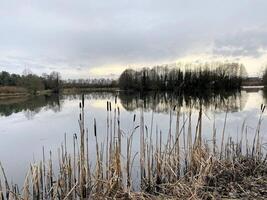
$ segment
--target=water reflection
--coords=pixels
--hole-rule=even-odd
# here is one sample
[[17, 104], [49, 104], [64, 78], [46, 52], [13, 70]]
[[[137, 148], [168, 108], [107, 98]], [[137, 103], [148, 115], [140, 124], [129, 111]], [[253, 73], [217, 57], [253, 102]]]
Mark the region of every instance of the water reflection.
[[263, 97], [265, 101], [265, 104], [267, 104], [267, 88], [265, 88], [261, 91], [263, 91]]
[[163, 113], [167, 113], [171, 107], [175, 105], [181, 107], [186, 108], [190, 107], [198, 110], [201, 105], [203, 109], [208, 110], [214, 109], [215, 106], [217, 111], [226, 111], [228, 106], [229, 111], [233, 112], [237, 112], [243, 109], [246, 103], [247, 97], [246, 92], [227, 93], [215, 94], [210, 93], [201, 95], [200, 94], [196, 95], [177, 95], [169, 93], [155, 93], [149, 92], [151, 93], [138, 94], [140, 93], [120, 93], [119, 96], [122, 105], [125, 109], [129, 111], [133, 111], [140, 106], [140, 99], [142, 99], [144, 103], [144, 110], [147, 111], [154, 110], [154, 112]]
[[[97, 130], [99, 130], [99, 141], [104, 142], [106, 137], [106, 132], [107, 128], [106, 124], [107, 116], [105, 111], [106, 107], [106, 101], [112, 101], [114, 106], [114, 101], [116, 94], [118, 97], [118, 104], [121, 109], [121, 130], [126, 133], [124, 139], [127, 139], [127, 133], [131, 131], [133, 116], [136, 116], [136, 125], [140, 124], [140, 113], [137, 109], [139, 108], [140, 98], [143, 100], [145, 108], [144, 116], [144, 122], [147, 127], [153, 129], [155, 134], [157, 127], [162, 133], [164, 142], [167, 137], [169, 132], [170, 108], [175, 105], [182, 105], [186, 110], [184, 117], [188, 116], [187, 109], [189, 105], [198, 111], [201, 102], [203, 109], [211, 109], [203, 114], [203, 136], [208, 142], [213, 132], [213, 115], [209, 115], [214, 112], [215, 104], [217, 108], [214, 117], [215, 120], [218, 143], [219, 144], [225, 118], [226, 105], [229, 104], [229, 110], [233, 112], [228, 115], [227, 123], [225, 133], [233, 138], [240, 137], [244, 119], [246, 119], [247, 132], [249, 141], [253, 140], [258, 121], [259, 110], [261, 103], [267, 102], [267, 91], [258, 90], [254, 91], [248, 91], [242, 90], [241, 92], [216, 95], [212, 94], [184, 96], [180, 96], [169, 93], [147, 93], [142, 95], [138, 93], [108, 92], [93, 92], [85, 95], [86, 121], [86, 127], [89, 131], [89, 134], [93, 134], [94, 120], [97, 119]], [[9, 171], [5, 172], [16, 182], [22, 185], [25, 177], [21, 175], [27, 173], [28, 165], [32, 160], [33, 153], [35, 158], [42, 158], [42, 146], [46, 147], [47, 152], [51, 150], [56, 155], [58, 148], [62, 143], [65, 132], [67, 135], [68, 141], [68, 145], [72, 150], [72, 139], [74, 133], [79, 133], [78, 119], [79, 115], [79, 101], [81, 94], [75, 95], [47, 96], [41, 96], [29, 98], [11, 99], [0, 100], [0, 134], [1, 138], [0, 143], [0, 155], [1, 161]], [[139, 151], [139, 129], [133, 137], [133, 152]], [[91, 139], [89, 147], [90, 155], [93, 161], [95, 154], [95, 140]], [[197, 126], [198, 116], [198, 112], [192, 113], [192, 128]], [[263, 124], [262, 122], [261, 133], [267, 132], [266, 114]], [[153, 116], [153, 127], [151, 127], [152, 109], [156, 112]], [[263, 134], [263, 141], [266, 141], [266, 135]], [[12, 113], [18, 113], [11, 116]], [[14, 149], [14, 141], [16, 145]], [[182, 115], [180, 120], [183, 120]]]
[[42, 109], [49, 110], [49, 109], [55, 112], [57, 112], [61, 111], [61, 107], [60, 96], [56, 95], [41, 95], [43, 96], [29, 97], [19, 98], [1, 99], [0, 102], [0, 116], [6, 116], [6, 117], [14, 113], [17, 113], [22, 112], [25, 114], [26, 118], [31, 119], [33, 118], [35, 114], [39, 113]]
[[[142, 93], [144, 94], [137, 93], [115, 92], [94, 92], [86, 94], [85, 97], [88, 100], [107, 100], [113, 99], [117, 95], [123, 108], [128, 111], [133, 111], [139, 108], [140, 104], [140, 100], [143, 100], [144, 110], [149, 111], [154, 110], [154, 112], [163, 113], [168, 113], [170, 108], [175, 105], [183, 107], [185, 109], [189, 107], [198, 110], [201, 104], [204, 110], [214, 110], [215, 106], [217, 112], [225, 112], [227, 109], [227, 104], [229, 112], [237, 112], [243, 110], [246, 104], [249, 92], [250, 91], [240, 91], [242, 92], [230, 93], [212, 94], [212, 93], [193, 95], [176, 95], [171, 93], [163, 92], [158, 93], [152, 92]], [[65, 101], [77, 100], [81, 98], [81, 94], [73, 94], [71, 95], [47, 95], [28, 98], [17, 98], [0, 100], [0, 116], [8, 116], [14, 113], [23, 112], [28, 119], [31, 119], [42, 110], [51, 110], [55, 112], [60, 112]], [[267, 100], [267, 90], [264, 89], [263, 95]]]
[[[117, 92], [89, 92], [91, 93], [86, 93], [85, 95], [85, 99], [90, 100], [101, 100], [114, 98], [117, 94]], [[63, 100], [81, 100], [81, 94], [70, 94], [66, 95], [64, 95], [60, 98]]]

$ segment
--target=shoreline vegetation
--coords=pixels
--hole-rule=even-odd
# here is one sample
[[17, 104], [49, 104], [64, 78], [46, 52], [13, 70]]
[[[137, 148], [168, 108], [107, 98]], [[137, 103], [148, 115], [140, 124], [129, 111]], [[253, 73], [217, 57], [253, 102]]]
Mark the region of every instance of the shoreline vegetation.
[[60, 74], [57, 72], [52, 72], [48, 75], [49, 74], [43, 74], [42, 76], [38, 76], [28, 71], [23, 72], [23, 75], [13, 74], [11, 74], [5, 71], [1, 71], [3, 72], [0, 72], [0, 98], [11, 97], [22, 97], [34, 95], [38, 96], [39, 95], [53, 93], [59, 93], [61, 89], [62, 86], [60, 78]]
[[36, 91], [35, 94], [29, 93], [31, 92], [27, 91], [28, 90], [22, 87], [10, 86], [2, 86], [4, 87], [0, 87], [0, 99], [11, 98], [20, 98], [32, 96], [49, 95], [53, 94], [53, 91], [51, 90], [46, 90]]
[[[60, 93], [56, 93], [51, 90], [46, 90], [36, 91], [35, 95], [29, 92], [24, 88], [17, 87], [13, 86], [7, 86], [1, 87], [0, 85], [0, 99], [13, 98], [19, 98], [32, 96], [49, 95], [58, 94]], [[102, 87], [96, 88], [77, 88], [73, 87], [75, 88], [67, 88], [61, 89], [60, 94], [64, 94], [62, 95], [69, 94], [75, 94], [91, 92], [118, 92], [119, 90], [119, 88], [115, 87], [109, 88], [111, 87], [106, 87], [100, 88]]]
[[244, 86], [258, 86], [267, 85], [267, 70], [264, 71], [262, 78], [251, 78], [247, 77], [246, 69], [242, 64], [236, 63], [218, 63], [194, 64], [190, 64], [164, 65], [151, 68], [144, 68], [139, 70], [127, 69], [123, 72], [117, 80], [100, 78], [102, 79], [74, 79], [62, 80], [59, 72], [52, 72], [49, 74], [42, 74], [42, 76], [38, 76], [27, 70], [23, 72], [23, 75], [13, 74], [4, 71], [0, 72], [0, 98], [17, 97], [57, 93], [70, 94], [75, 92], [81, 93], [93, 91], [128, 91], [133, 92], [137, 91], [141, 92], [154, 91], [168, 91], [180, 94], [183, 93], [193, 93], [198, 94], [204, 91], [217, 92], [238, 91]]
[[[120, 127], [121, 114], [117, 99], [112, 103], [108, 100], [106, 125], [105, 136], [105, 141], [99, 140], [98, 122], [94, 119], [93, 130], [88, 130], [85, 126], [85, 117], [84, 96], [83, 94], [79, 105], [80, 113], [78, 122], [80, 133], [73, 135], [73, 147], [67, 146], [67, 139], [65, 134], [64, 141], [58, 151], [58, 157], [51, 150], [48, 155], [46, 150], [43, 146], [43, 157], [38, 163], [31, 164], [22, 188], [11, 182], [5, 173], [4, 163], [0, 164], [0, 199], [61, 199], [65, 200], [72, 199], [191, 199], [267, 199], [267, 155], [264, 149], [265, 141], [262, 141], [261, 126], [266, 105], [261, 105], [256, 129], [249, 129], [244, 119], [242, 127], [236, 138], [227, 137], [226, 132], [228, 110], [226, 110], [222, 133], [218, 133], [216, 129], [215, 118], [211, 121], [213, 128], [210, 141], [206, 141], [203, 137], [202, 122], [203, 112], [200, 106], [196, 127], [192, 127], [192, 109], [188, 109], [185, 114], [178, 105], [171, 105], [169, 113], [169, 132], [163, 133], [154, 122], [152, 111], [151, 124], [145, 124], [142, 102], [141, 101], [140, 117], [139, 121], [133, 114], [132, 128], [125, 133]], [[139, 135], [139, 152], [133, 152], [133, 135]], [[94, 140], [96, 155], [89, 154], [89, 141]], [[139, 176], [132, 173], [137, 166]], [[253, 140], [248, 140], [248, 134], [253, 134]], [[54, 170], [57, 164], [59, 170]], [[56, 163], [52, 161], [57, 157]], [[153, 127], [157, 127], [154, 133]]]

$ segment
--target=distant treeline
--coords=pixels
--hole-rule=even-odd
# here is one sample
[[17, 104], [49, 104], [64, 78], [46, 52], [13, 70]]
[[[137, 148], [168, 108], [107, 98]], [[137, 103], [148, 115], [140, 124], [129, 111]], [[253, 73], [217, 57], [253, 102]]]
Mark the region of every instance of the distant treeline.
[[46, 90], [51, 90], [56, 93], [59, 92], [62, 86], [62, 82], [60, 79], [60, 74], [57, 72], [52, 72], [49, 74], [43, 74], [42, 76], [38, 76], [32, 73], [24, 73], [23, 75], [13, 74], [8, 73], [10, 72], [3, 71], [1, 72], [0, 73], [0, 86], [14, 86], [26, 88], [30, 93], [35, 94], [39, 91]]
[[[140, 70], [126, 69], [120, 76], [118, 80], [100, 78], [102, 79], [75, 79], [61, 80], [60, 74], [57, 72], [53, 72], [49, 74], [43, 74], [41, 77], [30, 72], [24, 72], [23, 75], [11, 74], [5, 71], [0, 72], [0, 86], [13, 86], [27, 89], [30, 93], [35, 94], [39, 91], [46, 90], [50, 90], [57, 93], [63, 88], [114, 88], [118, 87], [123, 90], [144, 91], [148, 91], [155, 90], [159, 91], [190, 92], [208, 90], [235, 90], [240, 88], [244, 77], [246, 76], [246, 72], [245, 68], [242, 64], [234, 63], [211, 63], [207, 64], [182, 64], [158, 66], [151, 68], [144, 68]], [[267, 69], [262, 79], [265, 80], [267, 86]]]
[[151, 68], [153, 69], [145, 68], [139, 70], [127, 69], [123, 72], [119, 78], [119, 87], [124, 90], [130, 90], [147, 91], [152, 90], [167, 91], [188, 92], [208, 90], [232, 90], [239, 89], [241, 86], [243, 77], [247, 74], [245, 68], [242, 64], [234, 63], [209, 63], [211, 64], [199, 65], [197, 66], [188, 64], [186, 65], [179, 64], [178, 66], [158, 66]]
[[74, 79], [70, 79], [66, 80], [63, 82], [64, 86], [64, 88], [113, 88], [118, 86], [118, 84], [116, 80], [110, 79], [106, 79], [102, 78], [100, 79], [77, 79], [79, 80]]

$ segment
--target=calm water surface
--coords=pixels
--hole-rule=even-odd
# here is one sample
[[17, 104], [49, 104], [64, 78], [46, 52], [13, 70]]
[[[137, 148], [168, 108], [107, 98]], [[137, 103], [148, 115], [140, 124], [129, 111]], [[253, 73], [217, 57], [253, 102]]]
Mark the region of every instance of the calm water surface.
[[[106, 133], [106, 102], [111, 100], [114, 105], [115, 96], [118, 95], [118, 105], [120, 109], [121, 119], [121, 128], [125, 136], [132, 130], [133, 124], [133, 117], [136, 113], [136, 126], [139, 122], [141, 99], [144, 104], [145, 120], [146, 125], [150, 130], [151, 126], [152, 111], [154, 116], [153, 130], [157, 128], [161, 130], [164, 138], [168, 133], [170, 121], [170, 108], [176, 105], [180, 105], [185, 118], [187, 115], [190, 106], [193, 110], [192, 121], [192, 131], [195, 128], [199, 109], [201, 104], [204, 112], [203, 119], [203, 134], [205, 139], [210, 143], [214, 116], [217, 129], [218, 142], [221, 134], [226, 110], [228, 105], [229, 112], [227, 120], [226, 135], [236, 138], [240, 135], [241, 127], [244, 119], [248, 128], [248, 137], [251, 141], [255, 131], [260, 111], [260, 105], [267, 102], [265, 97], [265, 93], [261, 90], [254, 90], [228, 95], [221, 95], [217, 96], [207, 95], [200, 99], [195, 97], [186, 97], [180, 98], [166, 93], [154, 94], [149, 93], [141, 96], [137, 94], [109, 93], [90, 93], [85, 95], [85, 117], [86, 121], [85, 125], [89, 131], [90, 139], [89, 143], [92, 156], [91, 160], [94, 161], [95, 141], [93, 135], [93, 120], [96, 119], [97, 123], [97, 128], [100, 141], [104, 141]], [[65, 95], [61, 96], [42, 96], [31, 98], [0, 100], [0, 160], [5, 168], [9, 178], [14, 182], [22, 184], [30, 164], [41, 159], [42, 159], [42, 147], [43, 145], [47, 154], [50, 150], [53, 152], [53, 159], [57, 159], [57, 150], [63, 142], [65, 132], [67, 136], [69, 149], [72, 149], [72, 138], [74, 133], [79, 133], [79, 128], [78, 124], [80, 95]], [[267, 142], [267, 117], [265, 113], [261, 129], [263, 140]], [[134, 136], [134, 147], [133, 151], [138, 151], [139, 147], [139, 133], [138, 129]], [[173, 133], [175, 130], [175, 120], [173, 115]]]

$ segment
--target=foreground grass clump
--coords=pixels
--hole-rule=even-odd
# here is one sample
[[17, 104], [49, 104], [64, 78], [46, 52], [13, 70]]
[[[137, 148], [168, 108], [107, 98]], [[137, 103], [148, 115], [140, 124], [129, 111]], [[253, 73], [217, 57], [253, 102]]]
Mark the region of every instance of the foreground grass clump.
[[165, 184], [161, 186], [157, 186], [161, 189], [160, 196], [162, 198], [167, 197], [173, 199], [266, 199], [267, 195], [267, 171], [266, 162], [257, 162], [253, 159], [244, 158], [242, 161], [231, 162], [223, 161], [216, 160], [209, 163], [205, 163], [201, 172], [202, 173], [191, 177], [186, 176], [178, 180], [177, 182], [169, 184]]
[[[263, 144], [261, 140], [260, 128], [263, 118], [265, 106], [261, 105], [261, 111], [253, 140], [250, 144], [247, 137], [248, 131], [244, 122], [242, 126], [242, 130], [238, 140], [234, 141], [231, 137], [225, 138], [225, 128], [227, 121], [227, 112], [226, 112], [223, 132], [218, 134], [215, 127], [215, 121], [211, 145], [204, 141], [202, 137], [202, 108], [200, 108], [197, 125], [193, 129], [191, 121], [192, 110], [190, 108], [187, 114], [181, 112], [180, 108], [175, 106], [170, 111], [169, 130], [167, 134], [167, 141], [163, 140], [163, 133], [156, 127], [156, 133], [152, 131], [154, 115], [152, 112], [150, 129], [145, 125], [143, 112], [141, 108], [139, 124], [136, 123], [136, 114], [133, 118], [132, 130], [126, 135], [120, 128], [120, 111], [116, 98], [113, 107], [111, 102], [107, 102], [107, 113], [105, 143], [99, 140], [96, 120], [94, 120], [94, 129], [92, 134], [85, 128], [84, 107], [84, 96], [81, 97], [79, 122], [80, 134], [73, 136], [73, 149], [68, 149], [65, 141], [58, 151], [58, 162], [53, 164], [51, 151], [48, 158], [43, 150], [43, 160], [31, 166], [21, 190], [16, 184], [10, 184], [1, 163], [2, 179], [0, 177], [0, 200], [7, 199], [65, 199], [190, 199], [267, 199], [267, 159], [266, 154], [263, 150]], [[133, 134], [139, 134], [139, 152], [133, 152]], [[95, 139], [95, 155], [89, 153], [89, 140]], [[133, 172], [136, 164], [138, 168], [138, 177]], [[217, 145], [218, 137], [222, 143]], [[57, 164], [59, 171], [54, 169]], [[96, 161], [91, 165], [92, 160]]]

